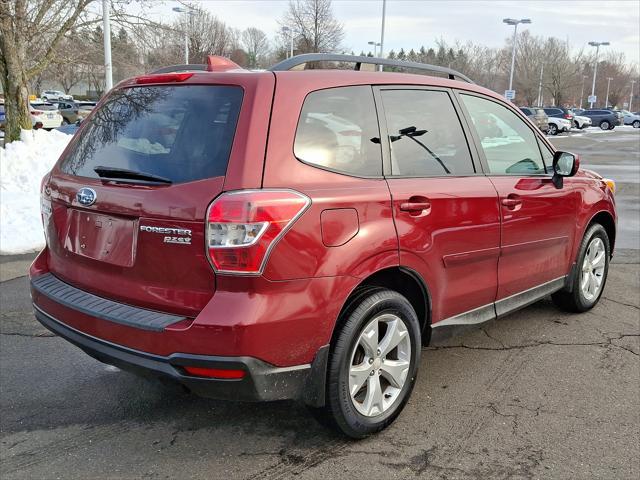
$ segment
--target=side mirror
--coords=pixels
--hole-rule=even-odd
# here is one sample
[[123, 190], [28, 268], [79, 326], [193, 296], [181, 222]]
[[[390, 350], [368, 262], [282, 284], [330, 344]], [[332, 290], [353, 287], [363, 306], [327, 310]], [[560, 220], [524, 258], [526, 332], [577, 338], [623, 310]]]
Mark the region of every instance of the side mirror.
[[579, 157], [576, 155], [571, 153], [560, 151], [556, 151], [553, 158], [553, 171], [554, 173], [552, 179], [555, 187], [559, 189], [563, 187], [563, 178], [573, 176], [577, 173], [579, 166]]

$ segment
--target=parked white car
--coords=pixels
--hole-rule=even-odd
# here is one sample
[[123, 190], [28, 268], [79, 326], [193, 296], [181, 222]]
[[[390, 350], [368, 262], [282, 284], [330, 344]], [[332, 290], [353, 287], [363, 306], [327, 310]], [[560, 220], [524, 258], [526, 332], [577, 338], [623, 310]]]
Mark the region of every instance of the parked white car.
[[49, 129], [57, 128], [61, 126], [63, 118], [56, 106], [48, 103], [40, 102], [30, 102], [30, 113], [32, 118], [32, 122], [34, 125], [39, 122], [42, 124], [42, 128]]
[[549, 122], [548, 135], [557, 135], [558, 133], [570, 131], [573, 123], [569, 120], [562, 118], [553, 117], [549, 116], [548, 120]]
[[584, 129], [592, 126], [592, 122], [591, 118], [574, 114], [573, 121], [573, 126], [578, 129]]
[[630, 112], [627, 110], [620, 110], [623, 116], [624, 125], [631, 125], [635, 128], [640, 128], [640, 115], [635, 114]]
[[73, 96], [66, 94], [61, 91], [51, 90], [47, 90], [42, 92], [41, 97], [42, 100], [51, 101], [65, 100], [69, 100], [69, 101], [73, 100]]

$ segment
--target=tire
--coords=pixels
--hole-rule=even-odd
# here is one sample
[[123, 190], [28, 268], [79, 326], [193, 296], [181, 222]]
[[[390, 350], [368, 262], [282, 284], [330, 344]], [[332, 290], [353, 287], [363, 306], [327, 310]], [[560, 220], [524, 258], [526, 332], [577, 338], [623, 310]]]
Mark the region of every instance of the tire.
[[549, 123], [548, 133], [549, 135], [553, 135], [554, 136], [558, 134], [558, 126], [552, 123], [550, 125]]
[[[608, 274], [610, 255], [610, 241], [607, 233], [603, 226], [596, 223], [588, 228], [581, 243], [576, 263], [574, 278], [570, 287], [552, 294], [552, 299], [559, 308], [566, 311], [581, 313], [589, 310], [597, 304], [604, 290]], [[601, 244], [604, 257], [602, 261], [602, 271], [597, 289], [592, 295], [583, 289], [584, 278], [588, 271], [596, 283], [598, 275], [591, 275], [590, 273], [598, 270], [599, 262], [585, 264], [585, 257], [597, 251]], [[590, 290], [591, 283], [587, 284], [587, 290]], [[598, 260], [595, 256], [589, 261]]]
[[614, 130], [615, 126], [616, 125], [612, 125], [609, 129], [610, 130]]
[[640, 128], [640, 120], [634, 120], [632, 124], [633, 128]]
[[603, 130], [609, 130], [611, 125], [609, 124], [611, 123], [606, 120], [602, 120], [599, 125], [599, 127]]
[[[361, 439], [382, 430], [394, 421], [407, 403], [414, 385], [420, 359], [421, 343], [420, 326], [415, 311], [407, 299], [396, 291], [375, 287], [366, 290], [347, 306], [341, 318], [339, 329], [334, 336], [328, 362], [325, 407], [309, 409], [322, 424], [332, 426], [351, 438]], [[397, 346], [384, 354], [384, 346], [393, 331], [402, 336]], [[351, 391], [354, 371], [361, 374], [354, 379], [364, 382], [352, 398]], [[375, 332], [371, 327], [376, 324], [380, 336], [373, 342], [366, 341], [365, 332]], [[386, 369], [391, 365], [385, 362], [396, 362], [395, 376], [391, 377]], [[382, 390], [376, 403], [374, 394], [381, 385]], [[407, 369], [397, 368], [400, 362], [408, 364]], [[399, 379], [395, 386], [388, 379]]]
[[579, 130], [582, 129], [582, 128], [577, 121], [574, 121], [573, 125], [574, 127], [575, 128]]

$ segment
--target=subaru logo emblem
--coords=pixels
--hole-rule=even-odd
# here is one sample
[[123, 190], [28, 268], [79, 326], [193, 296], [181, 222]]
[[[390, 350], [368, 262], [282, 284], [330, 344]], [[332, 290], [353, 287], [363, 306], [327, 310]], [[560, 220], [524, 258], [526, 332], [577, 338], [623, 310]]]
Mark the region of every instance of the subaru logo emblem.
[[96, 200], [97, 196], [95, 191], [91, 188], [87, 187], [83, 187], [77, 192], [76, 196], [77, 200], [81, 205], [85, 206], [89, 206], [93, 204]]

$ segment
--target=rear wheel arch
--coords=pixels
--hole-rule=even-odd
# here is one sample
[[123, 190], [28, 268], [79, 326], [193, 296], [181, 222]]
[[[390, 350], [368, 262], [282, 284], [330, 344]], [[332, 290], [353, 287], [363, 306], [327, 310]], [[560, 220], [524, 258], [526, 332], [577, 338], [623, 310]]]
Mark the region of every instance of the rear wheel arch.
[[423, 345], [427, 345], [430, 337], [431, 303], [431, 297], [427, 285], [418, 273], [407, 267], [398, 266], [383, 269], [376, 272], [363, 279], [353, 290], [344, 303], [334, 327], [331, 339], [332, 345], [341, 327], [341, 323], [348, 316], [350, 311], [356, 306], [361, 297], [376, 288], [385, 288], [396, 291], [405, 297], [411, 304], [415, 311], [420, 323]]

